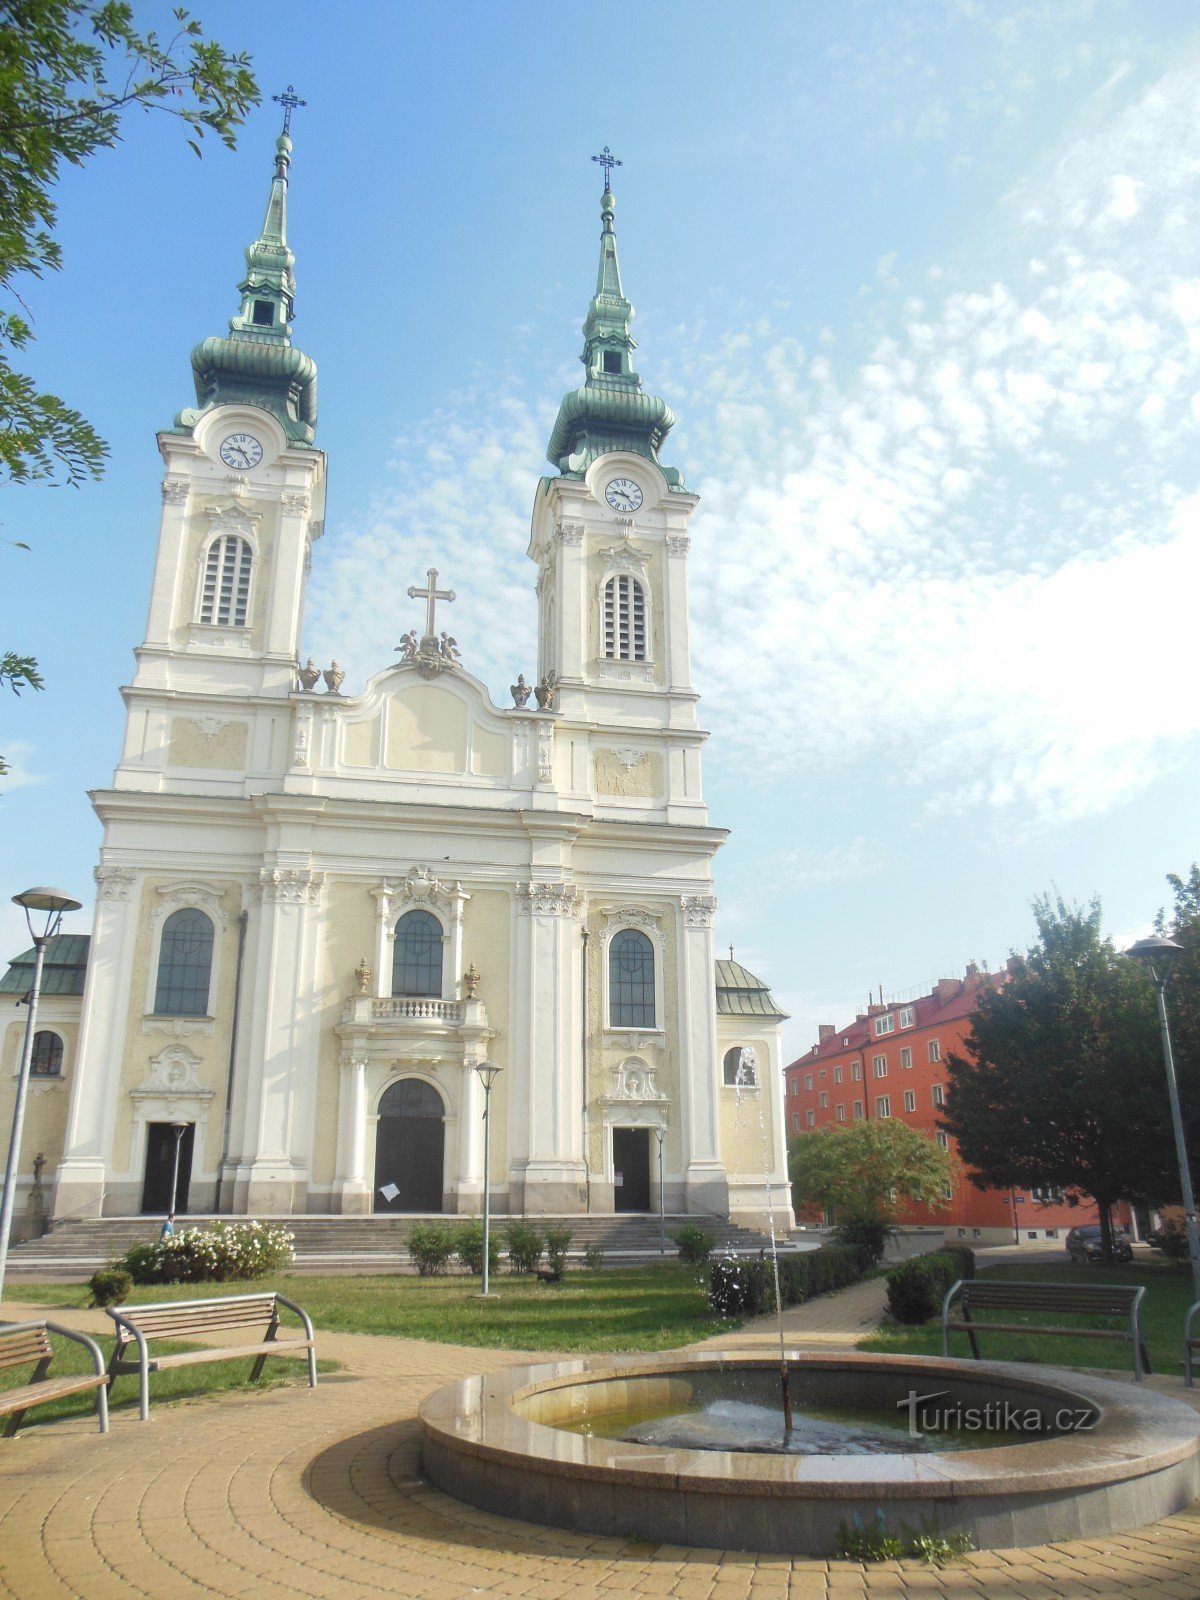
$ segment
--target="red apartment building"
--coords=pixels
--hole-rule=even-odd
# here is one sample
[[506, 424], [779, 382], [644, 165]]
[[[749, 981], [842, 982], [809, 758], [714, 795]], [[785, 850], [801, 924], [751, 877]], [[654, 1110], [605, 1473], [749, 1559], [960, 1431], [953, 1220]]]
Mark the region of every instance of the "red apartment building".
[[[986, 973], [971, 964], [962, 979], [940, 979], [930, 993], [911, 1000], [872, 1004], [845, 1028], [821, 1024], [818, 1043], [784, 1069], [787, 1135], [862, 1118], [897, 1117], [953, 1151], [956, 1143], [936, 1125], [946, 1096], [946, 1060], [951, 1052], [963, 1053], [971, 1014], [982, 991], [1003, 985], [1008, 973]], [[955, 1185], [944, 1210], [934, 1212], [911, 1205], [900, 1216], [901, 1225], [943, 1229], [947, 1241], [973, 1244], [1038, 1243], [1064, 1239], [1069, 1228], [1098, 1220], [1096, 1206], [1087, 1196], [1071, 1207], [1059, 1190], [980, 1190], [964, 1178]]]

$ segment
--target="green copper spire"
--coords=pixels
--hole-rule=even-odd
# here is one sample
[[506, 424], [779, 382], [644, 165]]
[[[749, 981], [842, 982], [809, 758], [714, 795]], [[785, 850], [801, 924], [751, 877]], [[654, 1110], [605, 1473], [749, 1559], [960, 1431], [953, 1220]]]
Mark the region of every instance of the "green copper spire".
[[623, 293], [614, 224], [615, 202], [609, 179], [611, 166], [620, 164], [605, 147], [603, 156], [593, 158], [605, 167], [605, 186], [601, 199], [602, 226], [597, 284], [583, 327], [585, 343], [581, 359], [587, 372], [584, 385], [563, 397], [546, 455], [564, 476], [580, 477], [601, 454], [622, 449], [644, 456], [659, 465], [673, 489], [683, 489], [683, 474], [661, 465], [657, 454], [676, 417], [663, 400], [643, 392], [640, 378], [633, 365], [633, 353], [637, 347], [629, 327], [635, 311]]
[[189, 430], [201, 413], [221, 404], [244, 403], [268, 411], [280, 421], [292, 443], [306, 445], [314, 440], [317, 415], [316, 363], [291, 343], [291, 322], [295, 297], [294, 257], [286, 241], [287, 193], [292, 144], [288, 130], [292, 106], [299, 104], [290, 87], [285, 97], [277, 97], [285, 106], [285, 129], [276, 142], [275, 169], [261, 233], [246, 252], [246, 274], [239, 286], [242, 300], [240, 312], [229, 323], [229, 337], [209, 337], [194, 348], [191, 357], [198, 406], [178, 416], [176, 426]]

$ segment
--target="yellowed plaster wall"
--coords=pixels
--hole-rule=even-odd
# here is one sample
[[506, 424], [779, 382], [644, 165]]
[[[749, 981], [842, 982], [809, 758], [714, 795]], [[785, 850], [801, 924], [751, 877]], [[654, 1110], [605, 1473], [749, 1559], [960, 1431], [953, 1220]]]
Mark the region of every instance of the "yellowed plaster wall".
[[512, 901], [506, 892], [472, 888], [463, 915], [463, 968], [474, 965], [481, 975], [478, 996], [486, 1006], [489, 1024], [496, 1036], [488, 1046], [489, 1058], [506, 1071], [491, 1099], [490, 1177], [494, 1183], [505, 1183], [508, 1169], [508, 1097], [502, 1090], [506, 1081], [511, 1082], [509, 998], [510, 994]]
[[719, 1091], [722, 1162], [730, 1178], [761, 1179], [766, 1165], [771, 1165], [774, 1145], [774, 1106], [771, 1076], [774, 1061], [769, 1038], [763, 1033], [730, 1031], [728, 1025], [737, 1022], [732, 1018], [722, 1018], [718, 1031], [718, 1069], [730, 1047], [753, 1046], [758, 1057], [760, 1085], [758, 1092], [742, 1091], [741, 1101], [735, 1088], [723, 1086], [723, 1072]]
[[211, 735], [206, 734], [193, 718], [176, 717], [171, 720], [168, 761], [171, 766], [221, 770], [243, 770], [246, 763], [248, 725], [244, 722], [228, 722]]
[[[148, 1012], [154, 1001], [149, 985], [154, 913], [162, 903], [159, 887], [192, 880], [207, 882], [198, 875], [171, 874], [147, 879], [142, 886], [127, 1014], [126, 1039], [113, 1141], [113, 1166], [118, 1171], [127, 1171], [131, 1157], [134, 1103], [129, 1094], [149, 1077], [151, 1059], [175, 1041], [186, 1046], [201, 1061], [196, 1073], [203, 1088], [212, 1092], [202, 1148], [193, 1153], [193, 1175], [212, 1172], [220, 1158], [224, 1100], [228, 1069], [241, 892], [237, 884], [213, 885], [226, 916], [226, 927], [214, 926], [214, 966], [217, 986], [210, 993], [211, 1033], [205, 1032], [196, 1019], [155, 1017]], [[170, 909], [181, 909], [186, 902], [179, 902]]]
[[640, 798], [651, 799], [661, 797], [664, 788], [662, 756], [655, 752], [641, 752], [632, 765], [622, 761], [616, 750], [601, 748], [594, 751], [594, 778], [596, 795], [603, 797]]
[[381, 717], [377, 716], [369, 721], [352, 722], [346, 725], [343, 734], [342, 759], [347, 766], [374, 767], [379, 764]]
[[[49, 1030], [58, 1033], [64, 1042], [63, 1075], [57, 1078], [30, 1077], [18, 1173], [23, 1177], [32, 1176], [34, 1158], [39, 1151], [47, 1158], [42, 1182], [47, 1185], [62, 1154], [71, 1085], [78, 1047], [80, 1001], [59, 1001], [40, 1006], [35, 1031]], [[0, 1125], [4, 1128], [5, 1147], [13, 1113], [17, 1080], [25, 1034], [25, 1011], [22, 1007], [19, 1019], [7, 1024], [0, 1047]], [[65, 1005], [71, 1005], [72, 1014], [69, 1019], [60, 1014]]]
[[390, 697], [387, 713], [385, 764], [390, 769], [463, 774], [467, 769], [467, 707], [458, 697], [432, 685], [416, 684]]

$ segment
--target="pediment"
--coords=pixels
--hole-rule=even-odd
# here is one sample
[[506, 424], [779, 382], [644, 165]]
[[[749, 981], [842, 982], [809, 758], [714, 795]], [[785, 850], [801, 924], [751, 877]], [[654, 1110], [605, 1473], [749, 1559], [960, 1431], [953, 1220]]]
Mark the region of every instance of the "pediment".
[[433, 677], [424, 676], [414, 664], [399, 664], [372, 679], [362, 697], [339, 707], [339, 765], [348, 771], [372, 770], [388, 773], [411, 773], [506, 781], [512, 771], [512, 728], [510, 719], [495, 709], [485, 685], [455, 665]]

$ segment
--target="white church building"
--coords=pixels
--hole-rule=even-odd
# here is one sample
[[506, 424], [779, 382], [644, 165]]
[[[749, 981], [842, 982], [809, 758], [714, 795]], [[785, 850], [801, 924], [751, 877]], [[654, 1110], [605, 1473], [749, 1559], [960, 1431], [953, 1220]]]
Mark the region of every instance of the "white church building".
[[[584, 384], [563, 398], [548, 449], [554, 472], [535, 485], [529, 549], [538, 600], [537, 679], [499, 707], [469, 668], [471, 640], [450, 638], [451, 572], [411, 573], [404, 646], [357, 694], [343, 693], [341, 669], [302, 665], [305, 591], [325, 519], [325, 456], [316, 446], [316, 364], [291, 341], [294, 276], [285, 230], [291, 139], [283, 134], [261, 235], [251, 247], [229, 336], [206, 339], [191, 354], [197, 401], [161, 434], [162, 516], [145, 637], [127, 688], [124, 743], [111, 785], [90, 795], [104, 829], [91, 938], [61, 934], [49, 951], [20, 1169], [25, 1186], [41, 1153], [57, 1218], [165, 1211], [176, 1141], [180, 1142], [179, 1210], [238, 1214], [478, 1212], [486, 1182], [494, 1211], [535, 1215], [656, 1211], [762, 1221], [768, 1184], [788, 1223], [779, 1010], [762, 981], [714, 953], [712, 860], [727, 835], [708, 823], [689, 642], [688, 561], [695, 497], [659, 456], [675, 417], [637, 377], [606, 165], [598, 282], [584, 325]], [[0, 985], [6, 1008], [0, 1090], [12, 1100], [32, 953], [15, 958]], [[501, 1067], [491, 1098], [490, 1171], [483, 1172], [483, 1092], [476, 1065]]]

